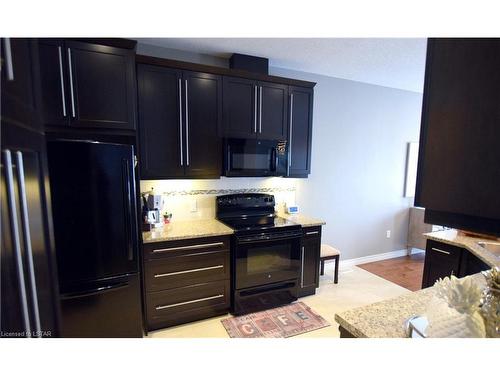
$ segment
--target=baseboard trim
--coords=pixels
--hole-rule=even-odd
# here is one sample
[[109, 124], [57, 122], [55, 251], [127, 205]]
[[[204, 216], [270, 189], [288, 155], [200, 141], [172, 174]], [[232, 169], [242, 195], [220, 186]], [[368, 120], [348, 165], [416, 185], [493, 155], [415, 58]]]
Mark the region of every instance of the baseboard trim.
[[[367, 263], [389, 259], [399, 257], [405, 256], [409, 253], [407, 249], [403, 249], [401, 250], [397, 250], [389, 252], [377, 254], [356, 258], [341, 260], [339, 264], [339, 268], [342, 269], [350, 268], [355, 265]], [[424, 250], [413, 248], [412, 250], [412, 254], [422, 253]]]

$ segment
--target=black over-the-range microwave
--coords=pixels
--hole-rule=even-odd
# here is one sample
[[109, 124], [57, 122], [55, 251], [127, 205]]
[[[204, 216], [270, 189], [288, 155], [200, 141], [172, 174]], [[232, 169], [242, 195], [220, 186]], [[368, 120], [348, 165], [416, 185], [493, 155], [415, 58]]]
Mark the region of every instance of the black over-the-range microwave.
[[262, 176], [286, 176], [288, 159], [287, 156], [287, 141], [229, 138], [224, 140], [224, 172], [225, 176], [239, 176], [243, 177]]

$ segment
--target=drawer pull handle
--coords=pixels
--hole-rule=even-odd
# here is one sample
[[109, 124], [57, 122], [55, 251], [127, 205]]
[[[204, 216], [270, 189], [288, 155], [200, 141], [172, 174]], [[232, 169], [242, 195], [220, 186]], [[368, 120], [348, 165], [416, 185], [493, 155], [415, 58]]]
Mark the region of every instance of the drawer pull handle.
[[224, 245], [224, 243], [222, 242], [216, 242], [218, 243], [213, 243], [201, 244], [185, 246], [167, 248], [163, 249], [157, 249], [153, 250], [153, 253], [158, 253], [177, 250], [182, 250], [197, 249], [202, 248], [219, 247]]
[[438, 252], [448, 255], [450, 255], [450, 252], [445, 251], [440, 249], [435, 248], [431, 248], [432, 250]]
[[306, 232], [306, 235], [310, 235], [319, 234], [319, 231], [314, 231], [310, 232]]
[[217, 265], [217, 266], [206, 267], [202, 268], [192, 269], [181, 271], [166, 273], [160, 274], [156, 274], [155, 273], [154, 278], [159, 278], [169, 276], [177, 275], [181, 274], [198, 272], [208, 270], [223, 268], [225, 266], [221, 265]]
[[220, 295], [216, 295], [208, 297], [178, 303], [166, 305], [161, 305], [156, 307], [156, 310], [160, 310], [164, 309], [169, 308], [180, 306], [195, 303], [205, 301], [220, 298], [225, 296], [222, 294], [218, 294]]

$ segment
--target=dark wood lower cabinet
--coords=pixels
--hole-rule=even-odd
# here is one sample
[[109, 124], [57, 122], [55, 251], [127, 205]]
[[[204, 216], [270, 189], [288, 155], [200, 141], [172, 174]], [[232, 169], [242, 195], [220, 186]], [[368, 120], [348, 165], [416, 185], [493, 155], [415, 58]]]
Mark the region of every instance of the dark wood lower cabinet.
[[321, 227], [307, 227], [303, 229], [303, 236], [301, 250], [301, 273], [299, 283], [298, 297], [301, 297], [314, 294], [316, 289], [319, 285], [319, 272], [320, 260], [321, 238]]
[[487, 264], [482, 261], [466, 249], [432, 240], [427, 241], [422, 287], [423, 288], [432, 287], [435, 282], [441, 278], [453, 275], [460, 277], [471, 275], [490, 268]]
[[227, 313], [230, 305], [230, 243], [229, 236], [223, 236], [144, 244], [144, 265], [145, 307], [148, 330], [154, 330]]

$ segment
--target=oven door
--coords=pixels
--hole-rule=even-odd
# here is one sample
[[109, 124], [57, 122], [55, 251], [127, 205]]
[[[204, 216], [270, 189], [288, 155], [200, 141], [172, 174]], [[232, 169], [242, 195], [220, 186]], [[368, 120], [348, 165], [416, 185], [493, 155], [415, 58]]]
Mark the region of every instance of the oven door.
[[299, 278], [300, 274], [300, 246], [302, 234], [299, 230], [291, 233], [267, 234], [263, 234], [247, 236], [239, 236], [236, 238], [234, 270], [235, 270], [235, 289], [242, 289]]
[[282, 169], [282, 163], [279, 159], [280, 155], [277, 148], [277, 142], [273, 141], [246, 139], [228, 139], [225, 143], [225, 176], [280, 176], [285, 174], [287, 168]]

